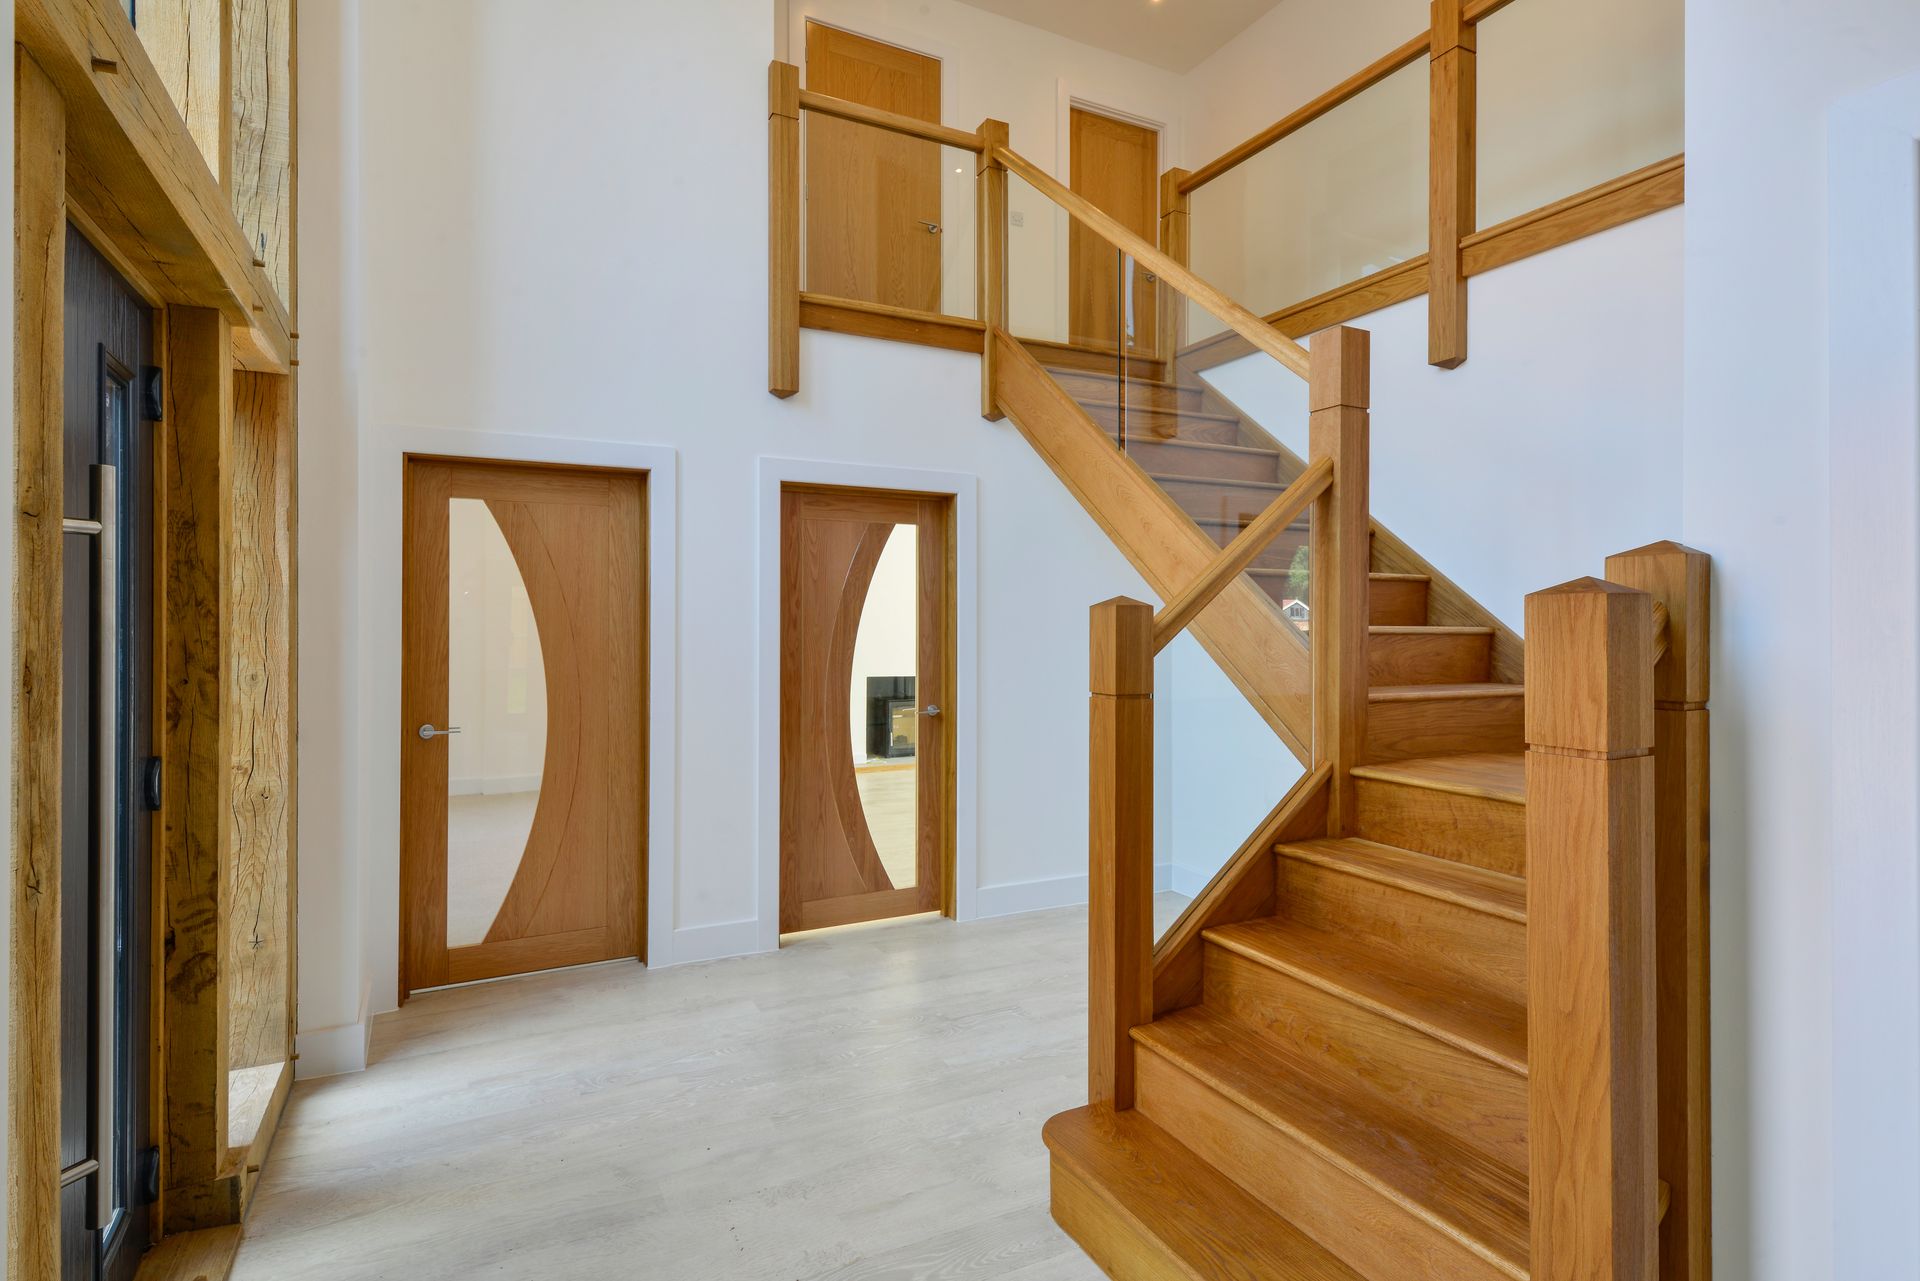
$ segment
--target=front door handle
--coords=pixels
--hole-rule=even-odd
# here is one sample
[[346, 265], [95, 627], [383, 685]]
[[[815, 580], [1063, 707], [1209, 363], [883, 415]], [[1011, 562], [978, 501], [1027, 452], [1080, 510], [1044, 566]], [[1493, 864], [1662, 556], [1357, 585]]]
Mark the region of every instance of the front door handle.
[[429, 723], [423, 723], [418, 727], [417, 734], [423, 740], [431, 740], [436, 737], [461, 733], [460, 727], [453, 726], [443, 729], [437, 729]]

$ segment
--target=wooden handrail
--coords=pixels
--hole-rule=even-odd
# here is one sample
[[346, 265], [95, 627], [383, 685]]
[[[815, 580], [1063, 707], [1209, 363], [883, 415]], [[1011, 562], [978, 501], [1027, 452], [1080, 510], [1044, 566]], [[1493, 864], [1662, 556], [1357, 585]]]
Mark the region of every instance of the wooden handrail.
[[799, 107], [804, 110], [917, 138], [977, 154], [985, 152], [987, 144], [980, 135], [869, 106], [803, 88], [799, 93]]
[[1428, 54], [1431, 32], [1423, 32], [1287, 115], [1181, 179], [1178, 187], [1182, 194], [1187, 194], [1234, 168]]
[[1209, 313], [1302, 378], [1309, 376], [1309, 362], [1307, 350], [1275, 330], [1260, 318], [1129, 229], [1010, 148], [997, 145], [992, 150], [993, 157], [1111, 245], [1130, 255], [1139, 265], [1154, 273], [1160, 280], [1206, 309]]
[[1154, 617], [1153, 650], [1157, 655], [1207, 607], [1227, 585], [1245, 571], [1275, 537], [1292, 522], [1333, 483], [1334, 466], [1332, 458], [1322, 457], [1307, 469], [1252, 522], [1245, 526], [1222, 550], [1206, 570]]

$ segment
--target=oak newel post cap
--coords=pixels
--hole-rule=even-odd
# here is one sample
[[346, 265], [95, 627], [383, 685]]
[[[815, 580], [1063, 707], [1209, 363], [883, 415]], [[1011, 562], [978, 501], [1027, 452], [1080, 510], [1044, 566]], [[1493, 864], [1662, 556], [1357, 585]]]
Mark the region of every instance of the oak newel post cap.
[[1656, 668], [1654, 698], [1673, 703], [1703, 705], [1708, 701], [1710, 680], [1710, 555], [1671, 540], [1657, 542], [1606, 558], [1606, 574], [1610, 581], [1647, 591], [1667, 608], [1669, 623], [1669, 657]]
[[1314, 333], [1309, 340], [1309, 412], [1337, 407], [1368, 408], [1370, 404], [1370, 334], [1367, 330], [1338, 326]]
[[1091, 640], [1090, 691], [1094, 694], [1119, 695], [1144, 695], [1152, 692], [1153, 636], [1154, 609], [1151, 605], [1126, 597], [1116, 597], [1091, 606]]
[[1525, 738], [1529, 747], [1611, 757], [1644, 754], [1652, 749], [1654, 730], [1652, 682], [1653, 597], [1646, 592], [1589, 576], [1528, 595], [1524, 604], [1527, 663], [1525, 698]]

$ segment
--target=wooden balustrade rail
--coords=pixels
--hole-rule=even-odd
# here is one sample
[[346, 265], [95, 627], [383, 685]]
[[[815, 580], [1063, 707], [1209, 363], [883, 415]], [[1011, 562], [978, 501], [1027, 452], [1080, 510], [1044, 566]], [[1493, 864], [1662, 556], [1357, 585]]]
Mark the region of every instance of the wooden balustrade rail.
[[1154, 618], [1153, 649], [1158, 654], [1182, 631], [1240, 574], [1247, 569], [1274, 538], [1326, 492], [1333, 482], [1334, 462], [1330, 457], [1320, 457], [1222, 549], [1209, 568], [1158, 613]]
[[975, 153], [985, 152], [988, 142], [979, 133], [966, 131], [869, 106], [802, 88], [797, 96], [800, 109], [900, 134]]
[[1252, 344], [1304, 379], [1309, 375], [1309, 359], [1306, 349], [1278, 332], [1253, 313], [1196, 275], [1185, 265], [1136, 234], [1009, 147], [996, 145], [992, 152], [995, 159], [1113, 247], [1131, 256], [1138, 265], [1155, 274], [1161, 281], [1212, 314]]

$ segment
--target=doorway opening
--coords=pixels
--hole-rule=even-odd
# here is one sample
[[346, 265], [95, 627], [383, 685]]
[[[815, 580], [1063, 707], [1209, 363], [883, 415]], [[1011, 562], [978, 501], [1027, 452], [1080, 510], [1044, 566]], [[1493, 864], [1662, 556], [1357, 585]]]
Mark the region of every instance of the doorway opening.
[[424, 988], [628, 957], [646, 960], [647, 603], [644, 475], [581, 467], [410, 457], [405, 461], [401, 760], [402, 998]]
[[[1153, 127], [1112, 116], [1075, 104], [1070, 109], [1070, 188], [1151, 244], [1158, 244], [1159, 131]], [[1154, 277], [1129, 258], [1125, 261], [1110, 244], [1075, 220], [1069, 228], [1069, 326], [1072, 342], [1117, 351], [1123, 341], [1131, 351], [1151, 350], [1157, 340]]]
[[954, 913], [954, 761], [951, 705], [954, 686], [954, 575], [951, 496], [788, 484], [781, 491], [780, 932], [787, 933], [928, 912]]

